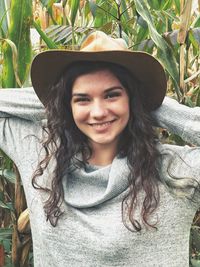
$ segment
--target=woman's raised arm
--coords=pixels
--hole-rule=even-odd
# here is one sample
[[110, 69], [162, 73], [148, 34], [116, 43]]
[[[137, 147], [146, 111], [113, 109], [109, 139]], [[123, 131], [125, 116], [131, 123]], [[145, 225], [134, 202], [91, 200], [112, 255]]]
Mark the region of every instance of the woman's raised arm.
[[200, 145], [200, 107], [196, 107], [192, 108], [186, 106], [178, 103], [176, 100], [172, 99], [169, 97], [165, 97], [165, 98], [162, 105], [156, 110], [152, 112], [152, 117], [156, 120], [156, 124], [161, 127], [165, 128], [171, 132], [180, 136], [185, 141], [196, 145]]
[[46, 123], [45, 112], [44, 108], [34, 92], [33, 88], [24, 88], [19, 89], [0, 89], [0, 147], [14, 162], [19, 164], [24, 157], [31, 156], [35, 148], [30, 148], [31, 144], [32, 136], [39, 136], [41, 130], [41, 126]]
[[45, 119], [45, 113], [44, 108], [42, 104], [35, 93], [32, 87], [28, 87], [30, 88], [10, 89], [0, 89], [0, 117], [17, 117], [23, 119], [34, 121], [39, 121]]

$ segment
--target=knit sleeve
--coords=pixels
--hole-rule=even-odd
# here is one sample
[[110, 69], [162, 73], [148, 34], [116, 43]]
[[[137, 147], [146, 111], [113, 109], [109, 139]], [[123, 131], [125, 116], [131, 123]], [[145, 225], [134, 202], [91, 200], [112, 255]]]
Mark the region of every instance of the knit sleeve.
[[200, 107], [196, 107], [192, 108], [180, 104], [175, 100], [168, 97], [165, 97], [165, 98], [162, 105], [156, 110], [152, 112], [152, 117], [156, 120], [156, 124], [161, 127], [165, 128], [171, 132], [180, 136], [185, 141], [196, 145], [200, 145]]
[[4, 151], [15, 163], [19, 163], [22, 158], [32, 154], [32, 147], [30, 150], [30, 145], [34, 142], [31, 140], [36, 140], [39, 135], [42, 128], [46, 121], [45, 116], [44, 108], [41, 103], [38, 99], [34, 92], [33, 88], [26, 88], [24, 89], [0, 89], [0, 149]]
[[1, 118], [12, 117], [16, 117], [32, 121], [39, 121], [45, 119], [45, 112], [44, 108], [42, 104], [36, 95], [32, 87], [28, 87], [30, 88], [12, 89], [0, 89], [0, 116]]

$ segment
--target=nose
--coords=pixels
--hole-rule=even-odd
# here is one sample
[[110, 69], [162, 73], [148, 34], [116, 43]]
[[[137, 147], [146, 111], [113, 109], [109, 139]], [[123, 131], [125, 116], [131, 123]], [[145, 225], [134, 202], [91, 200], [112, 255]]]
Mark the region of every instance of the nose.
[[91, 117], [95, 118], [96, 119], [101, 119], [107, 116], [108, 112], [108, 110], [106, 106], [100, 101], [96, 102], [94, 102], [91, 108], [90, 113]]

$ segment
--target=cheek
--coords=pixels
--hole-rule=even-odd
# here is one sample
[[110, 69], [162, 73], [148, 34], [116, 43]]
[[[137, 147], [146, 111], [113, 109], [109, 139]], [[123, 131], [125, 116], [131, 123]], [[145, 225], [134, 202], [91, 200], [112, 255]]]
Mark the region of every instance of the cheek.
[[120, 111], [121, 113], [128, 122], [130, 115], [130, 107], [129, 103], [128, 98], [126, 100], [125, 98], [123, 102], [122, 100], [121, 106], [120, 104], [121, 110]]
[[127, 106], [127, 108], [125, 112], [125, 120], [124, 118], [125, 121], [126, 126], [127, 125], [130, 118], [130, 113], [129, 106]]
[[87, 117], [87, 110], [84, 108], [76, 107], [72, 105], [72, 115], [74, 120], [76, 124], [80, 123], [86, 119]]
[[130, 109], [129, 104], [124, 103], [123, 110], [123, 115], [124, 127], [126, 127], [129, 121], [130, 117]]

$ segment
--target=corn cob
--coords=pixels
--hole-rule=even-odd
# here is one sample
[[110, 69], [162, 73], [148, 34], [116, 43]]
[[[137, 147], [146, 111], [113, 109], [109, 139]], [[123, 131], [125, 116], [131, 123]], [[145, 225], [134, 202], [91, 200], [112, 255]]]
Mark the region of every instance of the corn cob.
[[18, 229], [19, 233], [25, 233], [30, 232], [30, 226], [29, 217], [29, 213], [28, 209], [27, 209], [23, 211], [20, 215], [18, 219]]

